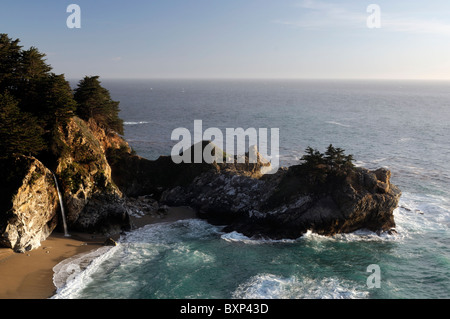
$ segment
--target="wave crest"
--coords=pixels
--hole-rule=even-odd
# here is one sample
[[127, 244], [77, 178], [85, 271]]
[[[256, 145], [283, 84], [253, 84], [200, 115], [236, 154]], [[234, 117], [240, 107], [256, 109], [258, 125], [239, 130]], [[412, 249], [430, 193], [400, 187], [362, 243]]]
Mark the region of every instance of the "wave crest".
[[316, 279], [306, 278], [299, 278], [295, 276], [287, 277], [283, 277], [272, 274], [258, 274], [239, 286], [233, 293], [233, 298], [240, 299], [359, 299], [368, 298], [369, 292], [356, 288], [354, 283], [333, 278]]

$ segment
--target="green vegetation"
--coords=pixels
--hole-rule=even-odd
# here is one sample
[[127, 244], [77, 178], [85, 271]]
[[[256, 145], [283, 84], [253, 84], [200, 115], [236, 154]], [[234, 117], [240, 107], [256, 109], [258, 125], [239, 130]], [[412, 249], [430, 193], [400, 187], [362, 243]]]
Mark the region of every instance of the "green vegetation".
[[123, 122], [119, 117], [119, 102], [114, 101], [111, 99], [109, 91], [101, 86], [98, 75], [91, 77], [86, 77], [80, 81], [74, 95], [75, 100], [78, 104], [77, 111], [77, 115], [84, 120], [88, 120], [92, 117], [102, 128], [113, 130], [120, 134], [123, 134]]
[[9, 157], [13, 154], [18, 153], [28, 155], [37, 155], [38, 153], [46, 148], [44, 139], [42, 138], [44, 130], [39, 124], [38, 120], [30, 114], [25, 112], [22, 112], [18, 106], [18, 102], [7, 92], [4, 94], [0, 94], [0, 158], [5, 158]]
[[322, 153], [316, 149], [309, 147], [305, 150], [305, 154], [300, 160], [304, 162], [300, 165], [299, 169], [309, 177], [309, 182], [313, 185], [320, 185], [330, 180], [328, 179], [335, 179], [339, 177], [344, 176], [354, 167], [353, 162], [353, 156], [344, 154], [345, 150], [333, 147], [330, 143], [325, 153]]
[[61, 173], [61, 178], [65, 189], [70, 189], [73, 194], [76, 194], [83, 184], [82, 175], [78, 171], [74, 164], [69, 164]]
[[298, 165], [291, 166], [286, 174], [283, 178], [267, 203], [267, 208], [275, 207], [283, 203], [289, 202], [292, 198], [300, 193], [311, 195], [329, 193], [336, 189], [341, 189], [342, 184], [346, 182], [353, 174], [354, 170], [353, 159], [353, 155], [345, 155], [343, 149], [334, 147], [330, 144], [324, 154], [316, 149], [309, 147], [305, 150], [305, 154], [301, 159], [301, 163]]
[[[22, 49], [19, 39], [12, 40], [7, 34], [0, 34], [0, 158], [9, 158], [15, 154], [20, 155], [34, 155], [45, 162], [49, 160], [53, 161], [60, 156], [64, 149], [59, 131], [70, 118], [76, 115], [85, 120], [94, 119], [101, 127], [123, 134], [123, 121], [118, 117], [119, 111], [119, 102], [112, 101], [109, 92], [101, 86], [97, 76], [87, 77], [80, 81], [78, 87], [74, 92], [63, 74], [58, 75], [52, 72], [52, 67], [46, 63], [45, 55], [33, 47], [27, 50]], [[94, 160], [93, 156], [90, 160]]]

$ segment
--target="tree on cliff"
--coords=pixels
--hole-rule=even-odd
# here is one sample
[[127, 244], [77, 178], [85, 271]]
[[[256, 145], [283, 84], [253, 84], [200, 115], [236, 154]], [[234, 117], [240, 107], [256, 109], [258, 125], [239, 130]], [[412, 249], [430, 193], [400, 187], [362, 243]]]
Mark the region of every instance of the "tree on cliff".
[[[41, 155], [40, 151], [46, 150], [54, 153], [58, 126], [68, 120], [73, 115], [77, 105], [73, 97], [73, 92], [68, 81], [65, 80], [64, 75], [58, 75], [51, 72], [52, 68], [46, 63], [45, 55], [33, 47], [24, 51], [19, 44], [19, 39], [13, 40], [5, 34], [0, 34], [0, 94], [2, 94], [2, 115], [4, 122], [2, 126], [2, 138], [0, 142], [3, 152], [0, 156], [10, 155], [14, 153]], [[22, 145], [19, 143], [23, 139]]]
[[86, 77], [79, 82], [78, 86], [75, 90], [74, 97], [77, 104], [77, 115], [84, 120], [94, 119], [99, 125], [106, 129], [110, 129], [120, 134], [123, 134], [123, 121], [119, 117], [119, 102], [113, 101], [108, 90], [101, 86], [99, 79], [99, 76]]
[[347, 168], [352, 168], [353, 166], [353, 157], [350, 153], [350, 155], [345, 155], [344, 152], [346, 151], [340, 148], [336, 148], [331, 144], [330, 144], [327, 149], [324, 155], [325, 161], [329, 168], [330, 169], [334, 171], [341, 171], [346, 169]]
[[17, 78], [18, 76], [16, 72], [19, 68], [20, 61], [21, 55], [21, 47], [18, 39], [14, 40], [10, 38], [5, 34], [0, 34], [0, 93], [6, 90], [14, 89], [14, 84], [17, 83]]
[[62, 121], [72, 116], [76, 106], [69, 83], [65, 80], [64, 75], [57, 75], [50, 72], [52, 68], [46, 63], [45, 54], [39, 52], [37, 48], [33, 47], [27, 50], [23, 50], [19, 43], [19, 39], [13, 40], [5, 34], [0, 34], [0, 93], [9, 92], [17, 101], [21, 111], [27, 112], [39, 117], [46, 130], [53, 127], [58, 121]]
[[299, 167], [304, 174], [309, 177], [309, 182], [313, 185], [319, 185], [323, 184], [327, 181], [336, 180], [344, 176], [354, 167], [353, 162], [353, 156], [344, 154], [345, 150], [339, 148], [335, 148], [331, 143], [324, 154], [319, 151], [310, 147], [305, 150], [305, 154], [301, 159], [302, 163]]
[[35, 155], [46, 148], [45, 142], [42, 137], [43, 131], [36, 118], [32, 117], [30, 114], [20, 111], [18, 104], [10, 94], [6, 93], [0, 95], [0, 158], [6, 158], [16, 154]]

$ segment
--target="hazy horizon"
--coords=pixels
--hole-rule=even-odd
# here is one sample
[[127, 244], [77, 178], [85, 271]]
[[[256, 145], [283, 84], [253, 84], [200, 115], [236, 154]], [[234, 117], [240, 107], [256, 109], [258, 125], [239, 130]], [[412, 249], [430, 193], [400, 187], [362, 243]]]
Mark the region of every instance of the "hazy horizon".
[[[373, 1], [350, 0], [338, 3], [328, 0], [292, 0], [287, 1], [249, 0], [212, 1], [200, 0], [185, 1], [175, 0], [169, 2], [136, 0], [124, 2], [100, 0], [96, 1], [78, 0], [73, 2], [80, 6], [80, 28], [69, 28], [67, 22], [72, 13], [67, 11], [68, 3], [56, 3], [50, 0], [11, 2], [4, 4], [0, 14], [0, 32], [14, 39], [19, 38], [24, 48], [34, 46], [47, 55], [47, 60], [56, 74], [65, 74], [68, 79], [81, 78], [87, 75], [98, 75], [103, 79], [254, 79], [411, 80], [450, 81], [450, 18], [446, 12], [450, 12], [450, 3], [444, 0], [428, 1], [423, 0]], [[375, 12], [369, 10], [372, 3], [379, 7], [379, 28], [370, 28], [367, 21]]]

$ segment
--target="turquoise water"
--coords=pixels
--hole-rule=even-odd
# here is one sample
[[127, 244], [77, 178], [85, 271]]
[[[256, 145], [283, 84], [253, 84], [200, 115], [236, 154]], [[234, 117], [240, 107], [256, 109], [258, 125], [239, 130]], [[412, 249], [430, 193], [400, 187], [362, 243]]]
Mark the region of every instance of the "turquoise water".
[[[121, 238], [120, 244], [94, 260], [85, 271], [70, 277], [70, 281], [57, 292], [56, 298], [260, 298], [367, 298], [371, 299], [410, 298], [450, 298], [450, 179], [448, 162], [450, 158], [450, 82], [432, 82], [280, 81], [153, 81], [107, 81], [103, 83], [111, 92], [114, 99], [121, 101], [122, 117], [125, 121], [125, 137], [140, 155], [152, 159], [162, 154], [169, 154], [174, 142], [170, 140], [171, 131], [179, 126], [193, 130], [193, 120], [202, 119], [204, 127], [280, 128], [280, 161], [284, 166], [297, 163], [307, 145], [323, 150], [331, 143], [354, 155], [357, 164], [369, 168], [388, 167], [393, 173], [392, 181], [404, 191], [395, 216], [397, 235], [379, 235], [364, 230], [330, 238], [310, 233], [296, 240], [262, 241], [253, 240], [237, 233], [225, 234], [221, 228], [197, 219], [152, 225], [129, 233]], [[370, 288], [367, 284], [369, 264], [380, 266], [380, 288]]]

